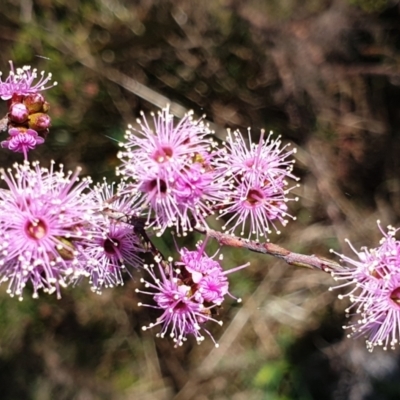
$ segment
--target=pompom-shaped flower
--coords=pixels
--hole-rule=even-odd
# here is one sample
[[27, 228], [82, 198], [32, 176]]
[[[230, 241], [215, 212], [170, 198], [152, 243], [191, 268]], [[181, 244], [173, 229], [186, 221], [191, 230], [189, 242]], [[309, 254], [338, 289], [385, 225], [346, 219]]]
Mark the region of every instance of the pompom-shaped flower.
[[231, 295], [228, 291], [229, 285], [226, 275], [249, 265], [247, 264], [224, 272], [219, 262], [206, 255], [204, 251], [204, 244], [194, 251], [184, 249], [180, 250], [181, 260], [173, 264], [170, 260], [168, 264], [157, 259], [159, 269], [159, 278], [152, 266], [145, 266], [151, 278], [151, 283], [142, 279], [148, 291], [137, 290], [137, 292], [153, 296], [156, 305], [145, 305], [161, 310], [162, 314], [155, 323], [150, 324], [145, 330], [161, 324], [161, 332], [159, 336], [163, 337], [169, 332], [177, 346], [181, 346], [188, 335], [194, 335], [198, 343], [204, 340], [203, 330], [214, 340], [210, 332], [204, 328], [203, 324], [210, 320], [222, 324], [214, 318], [218, 306], [220, 306], [226, 294]]
[[9, 282], [8, 292], [21, 298], [23, 290], [27, 283], [31, 281], [33, 288], [33, 296], [37, 298], [39, 289], [51, 293], [56, 292], [60, 297], [60, 288], [67, 285], [66, 279], [82, 274], [82, 267], [78, 255], [78, 246], [91, 238], [86, 235], [86, 227], [92, 217], [92, 208], [83, 191], [89, 186], [91, 180], [85, 179], [79, 182], [78, 175], [80, 171], [64, 173], [62, 165], [58, 171], [51, 165], [50, 169], [40, 168], [38, 163], [30, 165], [26, 161], [23, 165], [14, 165], [15, 170], [1, 171], [1, 176], [8, 189], [0, 189], [0, 282]]
[[145, 118], [138, 120], [139, 129], [127, 132], [123, 150], [119, 153], [119, 157], [122, 161], [122, 165], [117, 172], [133, 181], [126, 191], [135, 191], [140, 194], [137, 204], [147, 216], [148, 224], [159, 230], [161, 235], [165, 228], [174, 226], [178, 232], [185, 232], [191, 229], [193, 224], [205, 225], [205, 218], [213, 212], [213, 203], [223, 201], [227, 196], [227, 184], [221, 173], [217, 173], [212, 165], [214, 143], [207, 136], [211, 133], [204, 122], [193, 120], [192, 113], [188, 113], [177, 124], [166, 106], [157, 116], [153, 115], [153, 127], [151, 127]]
[[229, 233], [234, 233], [239, 227], [241, 235], [246, 235], [246, 227], [248, 232], [248, 238], [255, 234], [257, 241], [260, 237], [269, 235], [272, 226], [279, 234], [276, 224], [278, 220], [284, 227], [290, 218], [295, 219], [288, 212], [287, 201], [298, 199], [290, 196], [290, 192], [294, 187], [290, 187], [287, 178], [298, 180], [292, 173], [294, 160], [290, 159], [295, 150], [287, 150], [287, 146], [281, 147], [281, 139], [272, 140], [271, 135], [264, 139], [264, 132], [262, 131], [259, 144], [251, 143], [247, 145], [239, 132], [229, 133], [225, 145], [226, 153], [221, 153], [217, 162], [217, 170], [225, 176], [230, 176], [231, 193], [229, 199], [220, 205], [219, 218], [226, 217], [223, 228]]
[[184, 284], [179, 277], [179, 271], [175, 271], [170, 265], [167, 276], [162, 266], [158, 263], [160, 279], [153, 270], [153, 266], [144, 266], [148, 271], [152, 282], [141, 280], [150, 291], [137, 290], [137, 292], [152, 295], [156, 305], [150, 305], [139, 303], [139, 305], [159, 309], [162, 313], [156, 323], [152, 323], [148, 326], [142, 329], [146, 330], [161, 324], [161, 332], [157, 335], [163, 338], [170, 331], [169, 335], [173, 340], [177, 346], [181, 346], [188, 335], [194, 335], [198, 343], [202, 342], [205, 339], [201, 332], [201, 324], [207, 321], [212, 320], [222, 325], [222, 322], [216, 321], [211, 315], [211, 307], [206, 307], [195, 299], [190, 286]]
[[[141, 266], [143, 263], [138, 254], [144, 251], [141, 243], [132, 226], [122, 222], [117, 219], [112, 219], [100, 212], [111, 205], [114, 212], [126, 215], [133, 213], [132, 198], [127, 196], [115, 196], [114, 189], [114, 184], [109, 185], [104, 181], [102, 185], [98, 185], [92, 190], [91, 197], [91, 201], [93, 208], [96, 212], [93, 218], [89, 229], [91, 238], [90, 242], [86, 242], [79, 246], [79, 256], [82, 260], [83, 268], [90, 281], [91, 286], [93, 291], [100, 294], [103, 287], [112, 287], [124, 284], [123, 275], [124, 272], [129, 274], [129, 268]], [[120, 187], [124, 185], [121, 181]]]
[[43, 91], [55, 86], [57, 82], [50, 83], [53, 74], [50, 73], [46, 75], [44, 71], [41, 72], [38, 80], [38, 73], [36, 69], [33, 69], [29, 66], [25, 66], [21, 68], [14, 69], [13, 63], [10, 60], [10, 72], [8, 76], [4, 81], [0, 78], [0, 98], [4, 100], [8, 100], [15, 96], [25, 96]]
[[367, 347], [372, 351], [374, 347], [381, 346], [385, 349], [393, 347], [399, 342], [400, 334], [400, 242], [394, 237], [398, 230], [390, 226], [387, 233], [382, 230], [383, 236], [379, 247], [371, 249], [363, 248], [359, 251], [352, 248], [358, 259], [354, 260], [344, 255], [339, 255], [350, 267], [331, 272], [336, 281], [344, 281], [339, 287], [353, 286], [348, 294], [339, 296], [341, 298], [349, 298], [352, 303], [347, 312], [354, 315], [354, 321], [346, 327], [352, 331], [351, 336], [367, 336]]

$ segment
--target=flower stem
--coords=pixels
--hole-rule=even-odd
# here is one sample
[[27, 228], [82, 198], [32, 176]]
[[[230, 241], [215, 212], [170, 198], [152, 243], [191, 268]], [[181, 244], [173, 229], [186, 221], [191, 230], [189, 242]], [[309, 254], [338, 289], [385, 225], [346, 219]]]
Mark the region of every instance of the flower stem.
[[244, 248], [254, 252], [270, 255], [284, 260], [287, 264], [300, 267], [315, 269], [330, 273], [333, 270], [337, 270], [342, 268], [342, 266], [336, 262], [327, 258], [315, 255], [306, 255], [293, 252], [275, 244], [268, 242], [262, 242], [254, 241], [219, 232], [211, 229], [196, 227], [196, 231], [217, 240], [222, 245], [238, 248]]

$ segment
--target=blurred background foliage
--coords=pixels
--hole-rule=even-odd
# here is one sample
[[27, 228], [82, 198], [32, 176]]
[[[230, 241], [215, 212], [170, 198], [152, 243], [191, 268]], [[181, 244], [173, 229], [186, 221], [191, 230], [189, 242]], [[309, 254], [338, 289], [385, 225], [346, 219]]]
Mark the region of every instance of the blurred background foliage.
[[[51, 103], [52, 130], [45, 145], [39, 147], [33, 156], [46, 165], [52, 158], [72, 169], [79, 165], [96, 180], [114, 177], [118, 144], [128, 123], [134, 123], [140, 110], [153, 111], [169, 102], [178, 117], [191, 108], [198, 116], [205, 114], [221, 140], [227, 127], [244, 131], [250, 126], [256, 139], [262, 127], [273, 131], [298, 147], [296, 170], [303, 183], [296, 193], [301, 200], [290, 208], [297, 217], [281, 235], [270, 239], [295, 251], [329, 256], [329, 249], [350, 253], [343, 240], [348, 236], [356, 246], [375, 246], [380, 235], [375, 222], [397, 225], [400, 217], [400, 2], [392, 0], [219, 0], [207, 2], [180, 0], [2, 0], [0, 7], [1, 70], [7, 75], [9, 59], [19, 66], [26, 64], [52, 72], [59, 85], [45, 94]], [[399, 399], [399, 352], [366, 351], [362, 340], [348, 340], [343, 332], [345, 302], [336, 301], [337, 292], [327, 291], [333, 282], [328, 275], [312, 271], [297, 270], [269, 257], [225, 249], [226, 268], [251, 260], [250, 268], [230, 276], [234, 294], [243, 298], [243, 304], [228, 302], [221, 311], [224, 327], [210, 327], [221, 347], [216, 350], [210, 340], [197, 347], [190, 339], [184, 347], [175, 350], [167, 339], [155, 339], [155, 332], [140, 330], [155, 316], [138, 307], [137, 274], [123, 286], [96, 296], [85, 285], [65, 291], [61, 300], [45, 296], [20, 302], [7, 296], [4, 287], [0, 288], [0, 393], [3, 400], [191, 399], [350, 400]], [[2, 150], [0, 157], [4, 168], [20, 158]], [[163, 250], [171, 248], [170, 238], [159, 242]], [[196, 241], [188, 239], [185, 244], [190, 247]]]

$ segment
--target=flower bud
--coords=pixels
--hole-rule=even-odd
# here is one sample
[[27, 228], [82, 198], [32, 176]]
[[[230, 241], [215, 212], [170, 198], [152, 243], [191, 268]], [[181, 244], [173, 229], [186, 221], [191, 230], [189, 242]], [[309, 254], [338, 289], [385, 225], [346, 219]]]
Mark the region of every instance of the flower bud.
[[45, 100], [42, 94], [38, 93], [34, 93], [26, 96], [23, 102], [24, 102], [30, 113], [34, 113], [38, 112], [43, 111], [43, 106], [45, 102]]
[[10, 106], [15, 103], [22, 103], [24, 96], [20, 94], [14, 93], [8, 101], [8, 106]]
[[44, 130], [49, 128], [51, 124], [51, 120], [49, 116], [47, 114], [43, 113], [35, 113], [30, 115], [29, 116], [29, 128], [39, 131]]
[[24, 104], [20, 103], [15, 103], [10, 106], [9, 113], [9, 119], [13, 122], [18, 123], [20, 124], [25, 122], [28, 118], [29, 112], [27, 108]]

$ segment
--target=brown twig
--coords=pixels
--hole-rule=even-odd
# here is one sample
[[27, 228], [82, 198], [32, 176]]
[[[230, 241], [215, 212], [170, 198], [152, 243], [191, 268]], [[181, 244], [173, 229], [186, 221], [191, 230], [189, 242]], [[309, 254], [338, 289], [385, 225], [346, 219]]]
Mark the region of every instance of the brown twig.
[[238, 248], [244, 248], [254, 252], [270, 255], [284, 260], [287, 264], [295, 266], [320, 270], [326, 272], [341, 269], [341, 265], [334, 261], [317, 255], [305, 255], [293, 252], [275, 244], [268, 242], [261, 242], [241, 238], [210, 229], [200, 228], [195, 228], [198, 232], [215, 239], [222, 245]]
[[8, 116], [7, 114], [2, 118], [0, 120], [0, 132], [5, 131], [7, 131], [8, 121]]

